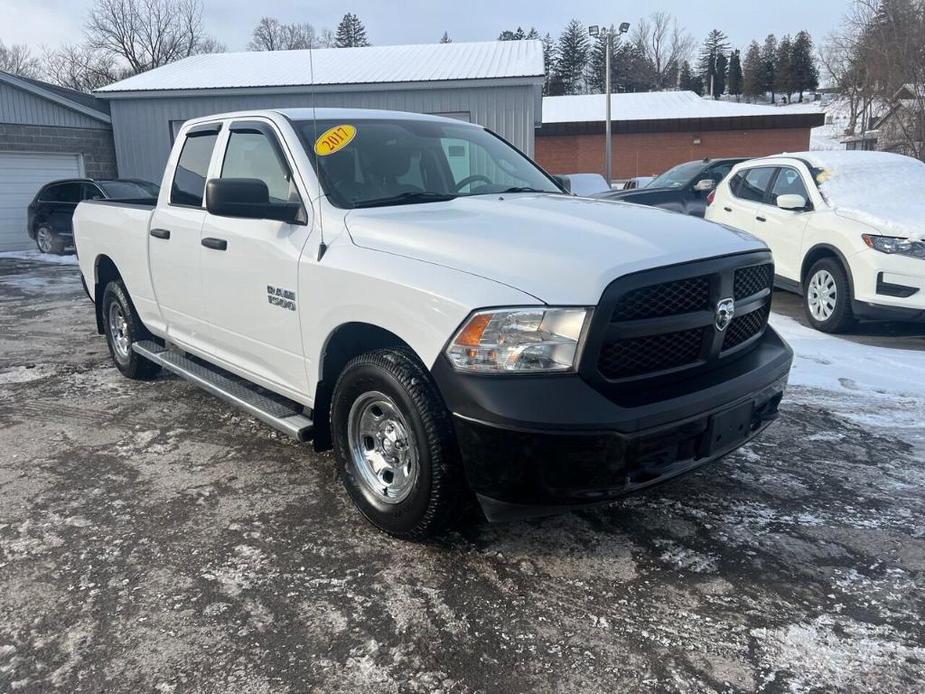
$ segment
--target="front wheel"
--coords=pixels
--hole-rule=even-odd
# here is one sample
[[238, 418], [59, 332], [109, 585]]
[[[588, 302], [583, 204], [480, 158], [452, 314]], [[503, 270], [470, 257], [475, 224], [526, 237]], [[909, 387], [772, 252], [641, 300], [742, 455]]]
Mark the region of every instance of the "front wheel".
[[121, 373], [128, 378], [139, 380], [147, 380], [153, 378], [160, 370], [160, 366], [142, 357], [133, 350], [134, 342], [152, 338], [150, 334], [141, 322], [121, 281], [112, 281], [106, 285], [102, 297], [102, 313], [105, 336], [114, 363]]
[[851, 307], [850, 287], [847, 275], [841, 264], [833, 258], [823, 258], [815, 263], [809, 271], [804, 289], [804, 307], [808, 320], [814, 328], [827, 333], [838, 333], [847, 329], [855, 322]]
[[373, 525], [395, 536], [418, 540], [437, 534], [452, 520], [462, 499], [460, 464], [449, 415], [428, 373], [412, 353], [403, 349], [384, 349], [359, 356], [348, 363], [338, 380], [332, 397], [331, 418], [333, 441], [344, 485], [356, 506]]
[[41, 224], [36, 228], [35, 239], [38, 250], [44, 254], [48, 254], [63, 255], [66, 245], [61, 236], [56, 233], [52, 227], [46, 224]]

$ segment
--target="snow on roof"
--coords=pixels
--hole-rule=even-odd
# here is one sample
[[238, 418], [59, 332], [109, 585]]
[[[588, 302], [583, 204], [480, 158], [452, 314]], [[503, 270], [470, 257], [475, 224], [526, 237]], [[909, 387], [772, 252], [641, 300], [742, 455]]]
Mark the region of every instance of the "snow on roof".
[[[754, 116], [776, 116], [789, 114], [820, 113], [819, 107], [813, 103], [783, 106], [759, 105], [702, 98], [690, 91], [621, 93], [611, 95], [611, 109], [613, 121], [689, 119]], [[601, 94], [543, 97], [542, 114], [544, 124], [605, 121], [606, 96]]]
[[229, 88], [302, 86], [312, 85], [312, 64], [315, 85], [335, 85], [505, 78], [514, 77], [543, 77], [544, 67], [541, 41], [524, 40], [437, 44], [382, 46], [304, 50], [207, 54], [193, 56], [112, 84], [97, 90], [102, 95], [121, 92]]
[[893, 153], [866, 151], [814, 151], [785, 155], [804, 160], [823, 171], [817, 177], [820, 191], [831, 206], [840, 212], [872, 225], [879, 231], [918, 240], [925, 240], [925, 201], [921, 198], [925, 187], [925, 163], [913, 158]]

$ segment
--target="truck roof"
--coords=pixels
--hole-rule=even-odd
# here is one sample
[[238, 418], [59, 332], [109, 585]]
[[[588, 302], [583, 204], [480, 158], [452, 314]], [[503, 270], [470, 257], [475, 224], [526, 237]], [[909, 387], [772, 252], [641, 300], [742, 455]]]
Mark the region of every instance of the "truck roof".
[[273, 119], [277, 116], [282, 116], [291, 121], [302, 121], [314, 118], [321, 120], [368, 120], [372, 119], [429, 121], [478, 126], [462, 120], [441, 116], [399, 111], [372, 109], [318, 107], [320, 108], [293, 108], [269, 109], [221, 113], [190, 119], [188, 123], [206, 122], [230, 118], [263, 117]]

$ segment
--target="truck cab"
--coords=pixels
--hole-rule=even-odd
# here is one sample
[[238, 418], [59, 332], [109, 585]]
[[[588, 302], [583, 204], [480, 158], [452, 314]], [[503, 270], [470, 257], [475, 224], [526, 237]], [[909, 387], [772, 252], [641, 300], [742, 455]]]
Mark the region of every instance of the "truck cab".
[[148, 379], [165, 367], [319, 449], [334, 448], [347, 492], [365, 517], [384, 531], [413, 539], [433, 534], [458, 517], [459, 506], [474, 495], [491, 521], [606, 502], [681, 474], [736, 449], [775, 419], [793, 353], [767, 324], [774, 267], [764, 243], [722, 227], [648, 208], [571, 196], [527, 157], [486, 128], [445, 118], [393, 112], [338, 109], [290, 109], [215, 115], [185, 123], [171, 152], [157, 203], [81, 202], [74, 218], [80, 264], [115, 364], [127, 377]]

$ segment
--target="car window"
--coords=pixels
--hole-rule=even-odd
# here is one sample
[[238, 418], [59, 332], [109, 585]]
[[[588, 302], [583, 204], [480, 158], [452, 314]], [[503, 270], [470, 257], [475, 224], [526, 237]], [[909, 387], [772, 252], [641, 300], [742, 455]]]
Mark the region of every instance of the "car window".
[[83, 184], [79, 181], [63, 183], [52, 186], [42, 195], [42, 200], [47, 201], [73, 203], [78, 203], [82, 198], [82, 188]]
[[127, 200], [152, 198], [157, 197], [156, 193], [132, 181], [112, 180], [114, 181], [104, 181], [99, 183], [109, 198]]
[[180, 156], [172, 185], [170, 201], [175, 205], [202, 207], [206, 178], [213, 150], [218, 136], [216, 132], [206, 132], [201, 134], [197, 133], [187, 138]]
[[697, 175], [702, 171], [703, 166], [703, 162], [698, 161], [681, 164], [656, 177], [647, 187], [654, 188], [666, 187], [669, 188], [680, 188], [685, 186], [694, 180]]
[[46, 186], [40, 193], [39, 198], [41, 201], [48, 202], [54, 202], [59, 200], [62, 186], [58, 184]]
[[221, 178], [257, 178], [267, 185], [271, 202], [283, 202], [298, 201], [299, 197], [287, 162], [283, 158], [276, 142], [271, 141], [265, 133], [249, 131], [233, 132], [227, 146], [221, 173]]
[[763, 202], [765, 198], [770, 182], [775, 170], [775, 167], [759, 167], [746, 170], [742, 172], [744, 175], [737, 189], [733, 189], [736, 196], [743, 199], [753, 201]]
[[778, 196], [788, 194], [796, 194], [802, 196], [805, 200], [809, 201], [809, 197], [801, 176], [797, 170], [789, 167], [785, 167], [780, 169], [771, 192], [770, 202], [776, 205]]
[[727, 176], [735, 164], [733, 161], [728, 163], [722, 163], [708, 169], [701, 178], [709, 178], [717, 185]]
[[105, 197], [100, 189], [96, 184], [86, 183], [83, 188], [81, 199], [86, 200], [96, 200], [103, 199]]

